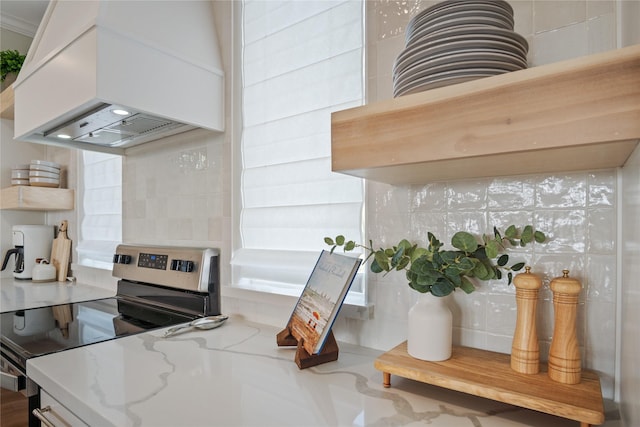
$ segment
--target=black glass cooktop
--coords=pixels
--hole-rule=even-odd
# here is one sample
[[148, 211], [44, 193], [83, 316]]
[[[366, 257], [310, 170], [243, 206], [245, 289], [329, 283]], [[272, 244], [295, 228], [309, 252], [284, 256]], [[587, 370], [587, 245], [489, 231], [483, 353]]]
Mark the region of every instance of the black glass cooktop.
[[130, 301], [117, 297], [103, 299], [2, 313], [0, 321], [2, 354], [24, 369], [27, 359], [129, 335], [154, 329], [191, 321], [196, 317]]

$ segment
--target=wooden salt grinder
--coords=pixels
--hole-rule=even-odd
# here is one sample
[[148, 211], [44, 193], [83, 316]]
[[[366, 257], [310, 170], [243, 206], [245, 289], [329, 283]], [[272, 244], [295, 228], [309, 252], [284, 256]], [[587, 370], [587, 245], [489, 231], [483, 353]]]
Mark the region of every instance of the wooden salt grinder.
[[563, 270], [563, 277], [559, 277], [552, 280], [550, 286], [553, 293], [554, 319], [554, 329], [548, 362], [548, 376], [555, 381], [567, 384], [578, 384], [581, 380], [581, 361], [576, 330], [576, 321], [578, 301], [578, 296], [581, 290], [581, 285], [579, 281], [568, 277], [569, 270]]
[[516, 291], [517, 318], [515, 331], [512, 344], [511, 357], [511, 368], [516, 371], [525, 374], [536, 374], [540, 371], [539, 358], [539, 346], [536, 327], [536, 312], [539, 289], [541, 288], [542, 282], [537, 275], [530, 273], [530, 267], [526, 266], [525, 273], [517, 274], [514, 279], [514, 284]]

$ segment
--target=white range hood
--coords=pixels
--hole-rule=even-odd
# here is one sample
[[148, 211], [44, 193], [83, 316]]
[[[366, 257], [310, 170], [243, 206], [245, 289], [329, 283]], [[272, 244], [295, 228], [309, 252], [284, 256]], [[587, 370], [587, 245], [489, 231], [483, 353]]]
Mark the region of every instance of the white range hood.
[[[16, 139], [47, 144], [123, 154], [127, 148], [195, 128], [204, 128], [217, 131], [224, 131], [224, 78], [211, 1], [154, 0], [121, 1], [113, 0], [65, 1], [51, 0], [14, 87], [15, 95], [15, 109], [14, 130]], [[129, 114], [117, 115], [113, 110], [125, 110]]]

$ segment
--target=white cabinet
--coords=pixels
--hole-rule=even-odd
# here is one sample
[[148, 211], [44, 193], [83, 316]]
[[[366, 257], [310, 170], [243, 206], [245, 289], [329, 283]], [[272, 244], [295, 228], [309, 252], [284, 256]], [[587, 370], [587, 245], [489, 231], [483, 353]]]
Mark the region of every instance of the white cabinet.
[[38, 413], [36, 415], [41, 421], [43, 426], [68, 427], [87, 427], [89, 426], [50, 395], [43, 390], [40, 393], [41, 403], [40, 408], [33, 411]]

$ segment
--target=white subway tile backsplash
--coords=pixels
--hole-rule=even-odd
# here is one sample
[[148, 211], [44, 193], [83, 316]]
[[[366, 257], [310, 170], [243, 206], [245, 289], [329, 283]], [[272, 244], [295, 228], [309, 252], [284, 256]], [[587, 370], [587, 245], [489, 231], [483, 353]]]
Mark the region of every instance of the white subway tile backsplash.
[[485, 211], [479, 210], [475, 211], [449, 211], [446, 216], [446, 222], [447, 230], [446, 235], [443, 235], [440, 240], [446, 243], [448, 243], [456, 232], [463, 230], [473, 234], [479, 235], [490, 231], [487, 221], [487, 215]]
[[616, 317], [611, 314], [616, 312], [615, 302], [611, 301], [598, 301], [588, 301], [585, 316], [586, 329], [584, 338], [580, 343], [584, 345], [584, 354], [583, 365], [598, 372], [600, 379], [604, 395], [612, 395], [614, 386], [614, 377], [616, 358], [612, 356], [612, 351], [614, 351], [616, 346], [616, 339], [615, 334], [610, 332], [615, 330]]
[[531, 40], [529, 40], [530, 48], [528, 58], [528, 62], [530, 66], [538, 66], [557, 62], [568, 59], [575, 58], [587, 55], [589, 51], [589, 43], [587, 34], [588, 30], [586, 22], [583, 22], [573, 25], [534, 34]]
[[433, 4], [437, 3], [437, 1], [431, 1], [409, 0], [401, 1], [384, 0], [375, 2], [376, 19], [377, 36], [380, 40], [400, 35], [404, 36], [404, 28], [411, 17]]
[[512, 337], [515, 327], [517, 316], [516, 306], [514, 305], [515, 293], [512, 295], [506, 295], [489, 293], [487, 296], [487, 317], [486, 329], [496, 335], [500, 335]]
[[510, 209], [514, 209], [518, 210], [532, 207], [535, 202], [535, 182], [530, 178], [525, 177], [523, 178], [496, 178], [490, 181], [487, 190], [488, 204], [489, 208], [502, 209], [500, 210]]
[[423, 211], [428, 212], [440, 212], [445, 210], [447, 201], [446, 194], [447, 189], [445, 183], [429, 183], [421, 186], [416, 185], [411, 187], [410, 196], [412, 196], [410, 200], [410, 206], [411, 212], [419, 212]]
[[446, 196], [447, 208], [450, 210], [459, 210], [470, 209], [475, 210], [482, 209], [486, 209], [487, 205], [487, 180], [475, 180], [473, 181], [465, 181], [457, 182], [447, 187]]
[[563, 276], [563, 270], [569, 270], [569, 276], [576, 278], [582, 282], [584, 287], [584, 276], [586, 273], [586, 263], [585, 256], [581, 254], [548, 254], [544, 253], [541, 255], [536, 255], [532, 263], [532, 272], [540, 275], [543, 280], [543, 287], [540, 292], [541, 299], [551, 299], [551, 293], [548, 286], [551, 280], [555, 278]]
[[509, 2], [514, 11], [514, 31], [525, 37], [529, 35], [533, 34], [533, 8], [534, 0], [521, 0], [519, 1]]
[[616, 301], [616, 294], [617, 272], [616, 258], [615, 254], [607, 255], [594, 255], [587, 255], [587, 264], [585, 274], [585, 282], [586, 297], [588, 301], [596, 301], [612, 303]]
[[486, 292], [474, 292], [470, 294], [466, 294], [463, 292], [455, 292], [449, 302], [449, 306], [452, 311], [453, 317], [453, 322], [454, 326], [470, 330], [474, 330], [481, 331], [486, 330], [488, 304]]
[[614, 254], [616, 249], [617, 229], [616, 210], [609, 208], [602, 209], [591, 209], [587, 211], [588, 234], [587, 251], [591, 253]]
[[574, 25], [585, 21], [587, 14], [587, 0], [567, 0], [563, 1], [549, 0], [534, 0], [533, 4], [534, 28], [534, 32], [537, 33]]
[[[587, 23], [588, 47], [588, 53], [593, 54], [616, 49], [617, 46], [615, 28], [616, 16], [614, 12], [610, 12], [588, 20]], [[613, 2], [605, 2], [608, 3], [615, 3]]]
[[441, 240], [444, 240], [446, 235], [446, 228], [442, 212], [436, 212], [428, 213], [426, 212], [418, 212], [411, 215], [410, 218], [411, 224], [406, 234], [405, 238], [409, 238], [414, 242], [426, 246], [429, 240], [428, 235], [429, 231], [431, 233]]
[[536, 183], [536, 206], [539, 208], [555, 208], [582, 207], [586, 207], [586, 174], [573, 174], [562, 176], [557, 175], [549, 176], [544, 176]]
[[587, 240], [587, 232], [588, 228], [586, 210], [584, 209], [570, 209], [568, 210], [545, 210], [536, 212], [536, 223], [538, 228], [547, 234], [548, 240], [544, 246], [544, 251], [550, 253], [584, 253], [586, 248]]
[[[590, 19], [604, 15], [610, 14], [614, 14], [616, 10], [616, 2], [609, 0], [589, 0], [586, 2], [587, 10], [587, 19]], [[612, 25], [615, 29], [615, 20]]]
[[606, 206], [611, 207], [615, 207], [616, 181], [616, 173], [612, 170], [608, 170], [604, 171], [598, 171], [590, 173], [587, 178], [588, 190], [588, 207], [602, 207]]

